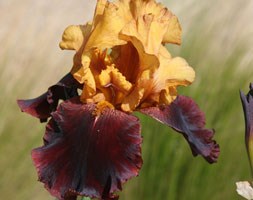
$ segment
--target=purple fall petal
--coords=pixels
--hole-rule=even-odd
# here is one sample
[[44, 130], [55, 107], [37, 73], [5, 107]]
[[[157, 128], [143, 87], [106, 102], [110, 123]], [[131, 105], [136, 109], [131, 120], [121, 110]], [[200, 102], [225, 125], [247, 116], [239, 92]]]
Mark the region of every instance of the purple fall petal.
[[23, 100], [18, 100], [17, 102], [21, 110], [35, 117], [40, 118], [41, 122], [45, 122], [50, 117], [50, 113], [56, 109], [58, 104], [59, 99], [65, 100], [73, 97], [78, 95], [77, 90], [78, 86], [79, 88], [79, 84], [73, 77], [73, 76], [69, 73], [64, 77], [56, 84], [50, 87], [49, 88], [47, 92], [38, 97], [33, 99]]
[[66, 200], [66, 196], [80, 195], [95, 198], [111, 200], [117, 198], [114, 192], [121, 190], [122, 184], [132, 177], [137, 176], [142, 165], [141, 150], [141, 146], [142, 139], [140, 133], [140, 126], [138, 118], [116, 110], [105, 108], [100, 115], [96, 116], [96, 106], [93, 104], [82, 104], [78, 98], [73, 98], [60, 104], [56, 112], [52, 112], [52, 117], [47, 126], [44, 138], [44, 146], [37, 148], [32, 151], [32, 158], [37, 169], [40, 181], [44, 183], [46, 187], [52, 195], [62, 200]]
[[153, 107], [141, 109], [140, 112], [150, 116], [155, 119], [162, 123], [167, 125], [179, 132], [183, 134], [190, 146], [193, 154], [195, 156], [199, 154], [201, 155], [210, 163], [216, 162], [219, 155], [220, 149], [219, 151], [219, 146], [212, 138], [214, 134], [214, 130], [204, 129], [205, 124], [205, 120], [204, 113], [200, 110], [196, 104], [191, 98], [183, 96], [178, 96], [174, 102], [167, 106]]
[[18, 105], [20, 108], [22, 112], [24, 112], [28, 113], [33, 116], [40, 119], [41, 122], [45, 122], [50, 115], [51, 111], [50, 105], [47, 101], [47, 92], [38, 97], [33, 99], [23, 100], [17, 100]]

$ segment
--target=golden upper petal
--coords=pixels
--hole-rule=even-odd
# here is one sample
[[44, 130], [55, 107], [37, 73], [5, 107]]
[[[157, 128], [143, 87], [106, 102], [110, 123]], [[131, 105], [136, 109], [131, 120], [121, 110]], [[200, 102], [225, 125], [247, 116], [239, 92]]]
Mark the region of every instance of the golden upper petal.
[[72, 50], [76, 50], [77, 52], [80, 48], [87, 40], [91, 31], [91, 24], [87, 23], [86, 25], [72, 25], [66, 28], [62, 36], [62, 40], [59, 45], [61, 49]]
[[138, 74], [142, 73], [143, 71], [148, 69], [153, 71], [158, 68], [159, 64], [159, 61], [157, 56], [155, 55], [146, 53], [145, 48], [143, 44], [138, 38], [131, 36], [125, 35], [121, 35], [121, 38], [127, 41], [132, 43], [136, 49], [138, 53], [139, 61], [139, 65], [138, 72], [139, 70]]
[[171, 103], [177, 97], [177, 86], [184, 85], [188, 85], [194, 80], [195, 74], [193, 70], [183, 58], [173, 58], [164, 46], [165, 43], [181, 44], [181, 28], [176, 16], [161, 4], [153, 0], [117, 0], [113, 2], [106, 0], [97, 0], [97, 5], [92, 22], [85, 25], [74, 26], [70, 26], [64, 31], [60, 45], [61, 49], [68, 49], [75, 50], [74, 63], [71, 73], [78, 82], [84, 85], [80, 100], [87, 103], [89, 102], [98, 103], [102, 101], [107, 101], [126, 112], [130, 112], [141, 106]]
[[162, 42], [164, 36], [167, 30], [167, 23], [169, 23], [165, 21], [161, 22], [160, 20], [156, 19], [154, 15], [152, 14], [146, 14], [142, 16], [140, 16], [135, 20], [133, 20], [124, 26], [125, 27], [121, 30], [121, 34], [130, 37], [134, 37], [139, 41], [141, 42], [144, 48], [145, 53], [150, 54], [157, 55]]
[[166, 85], [172, 85], [176, 86], [183, 85], [185, 86], [191, 84], [194, 80], [195, 76], [195, 72], [194, 71], [183, 58], [178, 57], [170, 59], [160, 56], [160, 65], [156, 72], [154, 74], [154, 85], [155, 91], [160, 91], [165, 88], [168, 86]]
[[149, 54], [158, 55], [161, 43], [173, 43], [180, 44], [181, 38], [181, 28], [179, 23], [175, 15], [174, 15], [166, 8], [161, 4], [157, 3], [154, 1], [145, 1], [137, 0], [132, 2], [131, 12], [134, 18], [127, 24], [123, 28], [121, 31], [121, 35], [126, 35], [130, 37], [134, 37], [138, 39], [143, 44], [145, 52]]
[[106, 7], [107, 1], [108, 0], [97, 0], [97, 2], [94, 14], [92, 26], [94, 28], [101, 19], [103, 15], [105, 7]]
[[[100, 9], [100, 16], [95, 24], [94, 28], [85, 47], [85, 50], [88, 50], [92, 48], [97, 48], [102, 50], [107, 48], [111, 48], [115, 46], [120, 45], [126, 44], [126, 41], [119, 39], [119, 33], [124, 26], [132, 17], [129, 13], [124, 11], [129, 9], [128, 7], [129, 5], [123, 2], [119, 1], [115, 3], [114, 3], [107, 1], [107, 2], [104, 7], [104, 9]], [[102, 15], [101, 13], [103, 10], [103, 14]]]
[[169, 23], [167, 28], [167, 32], [164, 34], [162, 42], [165, 43], [181, 44], [181, 38], [182, 32], [181, 27], [179, 23], [178, 18], [174, 15], [170, 18]]

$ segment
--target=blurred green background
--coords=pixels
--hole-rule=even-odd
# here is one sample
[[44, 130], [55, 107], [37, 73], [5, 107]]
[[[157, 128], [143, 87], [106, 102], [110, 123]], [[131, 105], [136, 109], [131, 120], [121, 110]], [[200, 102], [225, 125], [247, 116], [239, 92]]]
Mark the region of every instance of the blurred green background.
[[[183, 56], [196, 71], [196, 81], [189, 87], [180, 89], [180, 93], [192, 97], [206, 114], [207, 127], [216, 129], [215, 137], [222, 150], [217, 164], [210, 165], [200, 156], [193, 158], [188, 145], [182, 136], [155, 121], [140, 115], [143, 126], [142, 133], [144, 138], [143, 147], [143, 154], [144, 164], [139, 176], [126, 183], [120, 195], [122, 200], [190, 200], [205, 200], [242, 199], [236, 193], [235, 182], [241, 180], [251, 180], [250, 172], [244, 144], [244, 122], [242, 108], [239, 97], [239, 88], [247, 93], [249, 84], [253, 79], [253, 0], [224, 0], [202, 1], [192, 0], [178, 1], [166, 0], [162, 2], [179, 17], [183, 30], [183, 42], [181, 46], [167, 45], [173, 56]], [[0, 89], [1, 93], [0, 108], [0, 199], [37, 200], [54, 200], [37, 180], [37, 176], [30, 157], [31, 149], [42, 145], [42, 137], [44, 133], [44, 124], [40, 124], [37, 120], [21, 112], [16, 104], [16, 98], [31, 98], [39, 95], [46, 90], [48, 86], [55, 83], [71, 69], [73, 52], [62, 51], [57, 47], [63, 31], [69, 24], [82, 24], [92, 18], [95, 1], [83, 0], [45, 0], [41, 1], [25, 0], [0, 0]]]

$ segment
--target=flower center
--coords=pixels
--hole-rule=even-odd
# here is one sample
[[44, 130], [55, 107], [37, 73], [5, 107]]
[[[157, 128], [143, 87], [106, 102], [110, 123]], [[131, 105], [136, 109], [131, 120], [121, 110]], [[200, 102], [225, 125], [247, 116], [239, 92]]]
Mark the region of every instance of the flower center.
[[96, 104], [96, 108], [93, 113], [94, 116], [99, 116], [103, 113], [104, 109], [108, 108], [110, 109], [114, 109], [114, 106], [110, 103], [107, 101], [100, 101], [100, 102]]
[[[129, 62], [130, 61], [124, 62], [120, 56], [115, 54], [115, 52], [122, 53], [118, 48], [117, 51], [114, 49], [106, 49], [102, 51], [97, 49], [96, 49], [88, 53], [82, 55], [81, 62], [82, 62], [80, 67], [73, 68], [72, 73], [73, 75], [79, 82], [84, 83], [84, 86], [81, 97], [81, 101], [85, 103], [98, 103], [106, 101], [114, 107], [120, 108], [120, 106], [127, 95], [132, 91], [136, 77], [136, 74], [131, 77], [132, 82], [129, 81], [129, 74], [127, 74], [128, 68], [133, 68]], [[131, 61], [131, 56], [127, 58]]]

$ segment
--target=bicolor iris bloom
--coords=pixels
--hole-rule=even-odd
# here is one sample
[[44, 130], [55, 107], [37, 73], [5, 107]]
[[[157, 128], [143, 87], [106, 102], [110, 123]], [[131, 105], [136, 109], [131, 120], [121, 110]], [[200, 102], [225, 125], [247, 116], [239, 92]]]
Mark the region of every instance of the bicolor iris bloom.
[[[92, 21], [82, 25], [68, 26], [64, 32], [60, 44], [61, 49], [75, 51], [71, 72], [40, 96], [34, 99], [17, 101], [20, 109], [43, 121], [49, 119], [43, 140], [44, 145], [32, 151], [32, 157], [38, 173], [39, 179], [51, 194], [61, 200], [76, 199], [78, 195], [101, 199], [118, 199], [116, 192], [122, 189], [122, 184], [131, 178], [137, 176], [142, 165], [141, 148], [142, 139], [140, 122], [132, 113], [137, 111], [149, 116], [174, 129], [183, 135], [190, 145], [193, 155], [201, 155], [210, 163], [216, 162], [219, 154], [219, 147], [213, 139], [214, 131], [205, 128], [205, 120], [204, 115], [193, 100], [188, 97], [177, 95], [177, 86], [186, 86], [192, 83], [195, 77], [195, 72], [183, 58], [177, 57], [173, 58], [165, 47], [166, 43], [181, 44], [181, 28], [176, 16], [161, 4], [151, 0], [118, 0], [114, 2], [107, 0], [98, 0]], [[63, 100], [59, 105], [59, 100]]]

